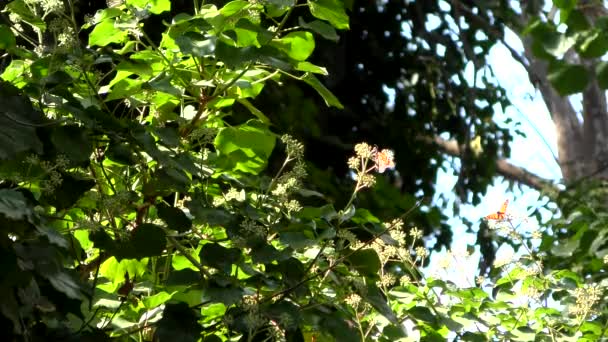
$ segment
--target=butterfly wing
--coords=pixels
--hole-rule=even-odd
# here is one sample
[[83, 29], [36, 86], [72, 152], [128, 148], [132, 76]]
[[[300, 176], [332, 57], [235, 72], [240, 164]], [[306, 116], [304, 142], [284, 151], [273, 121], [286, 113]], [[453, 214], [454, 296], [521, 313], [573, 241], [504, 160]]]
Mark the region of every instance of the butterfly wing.
[[506, 212], [507, 207], [509, 202], [508, 198], [506, 201], [505, 199], [505, 201], [501, 207], [500, 212], [503, 214], [507, 213]]
[[396, 167], [393, 159], [394, 155], [392, 151], [387, 149], [382, 150], [378, 152], [379, 151], [376, 152], [375, 157], [375, 162], [379, 173], [382, 173], [387, 169]]
[[509, 202], [507, 198], [503, 204], [500, 209], [500, 210], [495, 213], [490, 214], [485, 217], [486, 219], [491, 220], [501, 220], [505, 219], [506, 215], [506, 210]]

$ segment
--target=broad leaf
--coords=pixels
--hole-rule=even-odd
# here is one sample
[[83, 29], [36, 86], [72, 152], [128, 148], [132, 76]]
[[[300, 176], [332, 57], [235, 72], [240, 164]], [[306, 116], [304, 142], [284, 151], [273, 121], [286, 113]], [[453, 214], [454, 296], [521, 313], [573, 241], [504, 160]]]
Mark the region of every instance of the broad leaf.
[[339, 29], [349, 29], [349, 19], [346, 13], [344, 8], [344, 4], [339, 0], [309, 0], [308, 3], [311, 13], [311, 14], [317, 18], [328, 21], [335, 27]]
[[16, 41], [15, 37], [9, 27], [3, 24], [0, 24], [0, 50], [7, 50], [12, 48], [16, 46]]
[[111, 43], [120, 43], [124, 42], [128, 35], [127, 31], [119, 30], [121, 29], [116, 28], [114, 19], [107, 19], [97, 24], [89, 36], [89, 46], [105, 46]]
[[316, 90], [323, 99], [328, 106], [333, 106], [342, 110], [344, 107], [331, 91], [324, 86], [315, 76], [310, 73], [306, 73], [302, 79], [302, 80]]
[[276, 138], [272, 132], [261, 122], [256, 120], [252, 120], [243, 125], [221, 129], [215, 139], [214, 143], [219, 153], [219, 160], [223, 168], [228, 169], [233, 169], [248, 173], [255, 174], [259, 173], [266, 167], [267, 161], [274, 147]]
[[181, 209], [169, 206], [163, 203], [161, 203], [156, 205], [158, 215], [162, 220], [166, 222], [169, 228], [177, 231], [181, 233], [189, 230], [192, 226], [192, 222]]
[[199, 340], [202, 332], [202, 327], [198, 322], [198, 317], [193, 309], [190, 309], [186, 303], [177, 303], [175, 304], [167, 304], [163, 313], [163, 317], [158, 323], [155, 333], [154, 340], [161, 341], [195, 342]]
[[547, 76], [550, 82], [560, 95], [564, 96], [584, 91], [589, 81], [589, 74], [586, 68], [581, 65], [577, 65], [561, 63], [555, 63], [550, 66], [548, 75]]

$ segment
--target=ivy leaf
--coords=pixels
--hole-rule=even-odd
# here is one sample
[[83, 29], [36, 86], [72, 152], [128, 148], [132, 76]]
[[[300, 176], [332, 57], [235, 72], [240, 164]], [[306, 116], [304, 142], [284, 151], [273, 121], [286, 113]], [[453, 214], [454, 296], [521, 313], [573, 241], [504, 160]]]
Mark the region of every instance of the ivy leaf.
[[346, 259], [351, 265], [355, 269], [362, 274], [369, 277], [373, 277], [377, 276], [379, 271], [381, 267], [381, 263], [379, 258], [376, 252], [372, 249], [363, 249], [355, 252]]
[[318, 92], [324, 100], [327, 106], [333, 106], [340, 109], [344, 108], [343, 106], [334, 94], [321, 83], [315, 76], [310, 73], [306, 73], [302, 78], [303, 81], [309, 85]]
[[286, 53], [291, 58], [298, 61], [304, 61], [311, 55], [315, 47], [315, 43], [313, 35], [308, 32], [300, 31], [298, 32], [292, 32], [279, 39], [273, 41], [271, 45], [275, 46]]
[[153, 73], [152, 67], [147, 63], [143, 63], [136, 61], [132, 61], [122, 60], [116, 67], [116, 71], [123, 71], [140, 76], [151, 76]]
[[218, 152], [219, 162], [220, 166], [226, 169], [231, 169], [253, 174], [257, 174], [265, 168], [269, 157], [274, 147], [276, 138], [274, 134], [261, 122], [257, 120], [251, 120], [244, 124], [239, 126], [222, 128], [216, 137], [214, 143]]
[[557, 90], [560, 95], [564, 96], [584, 91], [589, 81], [589, 74], [587, 70], [584, 66], [564, 63], [554, 63], [549, 67], [549, 71], [547, 77], [555, 89]]
[[227, 3], [220, 9], [220, 13], [225, 17], [229, 17], [236, 14], [249, 4], [247, 1], [241, 0], [235, 0]]
[[16, 0], [12, 1], [6, 5], [5, 10], [7, 10], [18, 15], [20, 19], [37, 28], [44, 32], [46, 28], [46, 25], [44, 21], [33, 13], [30, 9], [28, 5], [22, 0]]
[[195, 32], [187, 32], [175, 38], [175, 42], [179, 47], [181, 51], [185, 54], [190, 54], [197, 57], [203, 57], [212, 55], [215, 51], [215, 49], [217, 38], [213, 36], [212, 37], [208, 37], [202, 34]]
[[0, 50], [7, 50], [12, 48], [16, 46], [16, 41], [15, 37], [10, 29], [7, 25], [1, 24], [0, 27]]
[[58, 153], [65, 155], [70, 162], [71, 165], [86, 165], [89, 161], [91, 155], [93, 151], [93, 147], [88, 135], [88, 131], [82, 127], [77, 125], [66, 125], [64, 126], [56, 127], [51, 132], [50, 139]]
[[252, 259], [254, 263], [268, 264], [276, 260], [281, 261], [289, 259], [290, 255], [294, 252], [292, 248], [287, 248], [281, 251], [277, 250], [274, 246], [267, 244], [262, 245], [252, 249], [251, 254]]
[[344, 5], [341, 1], [337, 0], [309, 0], [308, 3], [311, 14], [315, 17], [319, 19], [325, 20], [331, 23], [335, 28], [342, 29], [349, 29], [349, 19], [344, 9]]
[[8, 82], [1, 81], [0, 86], [0, 128], [0, 159], [9, 159], [22, 152], [32, 150], [38, 154], [42, 154], [42, 143], [36, 133], [36, 127], [42, 125], [49, 123], [41, 112], [36, 111], [27, 97], [21, 95], [18, 89]]
[[339, 36], [337, 34], [335, 29], [330, 25], [324, 22], [319, 20], [315, 20], [307, 24], [300, 16], [298, 19], [299, 25], [305, 28], [313, 31], [321, 35], [324, 38], [336, 42], [339, 40]]
[[237, 263], [241, 257], [241, 251], [236, 248], [227, 248], [215, 243], [208, 243], [203, 246], [199, 254], [202, 265], [207, 265], [218, 269], [229, 275], [233, 264]]
[[137, 157], [132, 148], [128, 143], [120, 143], [112, 140], [108, 146], [105, 152], [105, 156], [114, 162], [124, 165], [132, 165], [137, 163]]
[[166, 222], [169, 228], [177, 231], [181, 233], [189, 230], [192, 226], [192, 222], [181, 209], [169, 206], [163, 203], [161, 203], [156, 205], [158, 215], [162, 220]]
[[189, 308], [188, 304], [184, 303], [178, 303], [174, 304], [167, 304], [163, 312], [162, 318], [158, 323], [153, 340], [158, 341], [170, 341], [191, 342], [195, 342], [199, 340], [202, 332], [202, 327], [198, 322], [199, 319], [194, 310]]
[[250, 102], [245, 98], [239, 98], [237, 101], [244, 106], [255, 116], [262, 122], [265, 124], [269, 125], [271, 123], [269, 118], [265, 115]]
[[327, 331], [333, 336], [335, 341], [356, 341], [361, 339], [361, 336], [356, 328], [357, 324], [349, 318], [345, 317], [341, 311], [337, 310], [329, 314], [321, 313], [319, 321], [321, 326], [323, 330]]
[[143, 299], [144, 306], [147, 308], [154, 308], [170, 300], [175, 292], [171, 293], [171, 294], [163, 291], [154, 295], [147, 297]]
[[591, 32], [588, 32], [586, 36], [581, 43], [578, 48], [580, 55], [586, 58], [597, 58], [603, 56], [608, 50], [608, 35], [602, 30], [595, 30]]
[[299, 326], [301, 318], [301, 308], [295, 305], [294, 303], [286, 301], [281, 301], [272, 304], [265, 312], [268, 316], [272, 318], [281, 325], [282, 328], [286, 330], [295, 330]]
[[92, 241], [95, 248], [106, 251], [110, 252], [110, 254], [113, 254], [112, 251], [115, 246], [115, 241], [109, 236], [105, 230], [101, 229], [96, 229], [91, 232], [89, 239]]
[[206, 207], [201, 203], [199, 199], [194, 199], [186, 203], [186, 207], [190, 210], [191, 214], [195, 217], [195, 222], [198, 224], [207, 224], [211, 226], [225, 226], [231, 223], [234, 219], [232, 215], [223, 209], [219, 209]]
[[27, 201], [24, 195], [18, 191], [6, 189], [0, 189], [0, 214], [3, 214], [7, 218], [11, 220], [16, 220], [29, 219], [33, 212], [29, 205], [28, 206]]
[[301, 62], [299, 62], [295, 67], [296, 70], [307, 72], [315, 73], [323, 75], [328, 75], [326, 68], [320, 67], [309, 62], [305, 61]]
[[89, 35], [89, 46], [105, 46], [112, 43], [121, 43], [125, 41], [128, 35], [127, 31], [119, 30], [115, 25], [115, 19], [106, 19], [97, 24], [93, 30]]
[[132, 258], [139, 258], [154, 256], [160, 256], [166, 247], [166, 233], [160, 226], [148, 223], [144, 223], [137, 227], [137, 228], [133, 233], [130, 241], [133, 251], [129, 253]]
[[43, 195], [41, 200], [51, 205], [56, 207], [57, 210], [63, 210], [71, 207], [81, 198], [83, 194], [91, 189], [95, 185], [95, 181], [90, 179], [85, 179], [75, 175], [65, 173], [61, 173], [61, 184], [51, 193]]
[[126, 0], [127, 4], [135, 7], [140, 9], [144, 9], [154, 14], [159, 14], [171, 10], [171, 0]]
[[242, 300], [244, 292], [241, 288], [217, 275], [213, 275], [209, 282], [208, 286], [204, 292], [204, 296], [208, 298], [212, 301], [222, 303], [226, 306], [230, 306], [234, 304], [238, 303]]
[[437, 322], [437, 318], [436, 316], [429, 308], [421, 306], [416, 306], [408, 310], [409, 314], [413, 317], [419, 320], [429, 323], [433, 324]]

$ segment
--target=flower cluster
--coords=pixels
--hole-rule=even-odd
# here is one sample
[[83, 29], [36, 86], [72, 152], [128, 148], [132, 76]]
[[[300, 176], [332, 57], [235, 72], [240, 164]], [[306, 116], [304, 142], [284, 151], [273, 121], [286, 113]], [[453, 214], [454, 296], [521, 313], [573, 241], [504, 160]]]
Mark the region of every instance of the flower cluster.
[[603, 290], [596, 284], [593, 285], [586, 285], [581, 288], [577, 288], [573, 291], [573, 295], [576, 301], [575, 305], [571, 306], [569, 309], [570, 314], [580, 317], [584, 317], [592, 313], [594, 305], [602, 298]]

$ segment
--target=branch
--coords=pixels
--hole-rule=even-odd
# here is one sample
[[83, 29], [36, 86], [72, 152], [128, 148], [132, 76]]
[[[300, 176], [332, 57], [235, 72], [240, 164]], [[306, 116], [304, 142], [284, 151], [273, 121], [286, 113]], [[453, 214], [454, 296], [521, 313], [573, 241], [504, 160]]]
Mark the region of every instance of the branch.
[[[552, 181], [538, 176], [520, 167], [513, 165], [505, 159], [500, 159], [496, 161], [496, 167], [499, 174], [511, 180], [519, 182], [539, 191], [546, 190], [549, 188], [557, 190]], [[452, 140], [448, 141], [437, 136], [433, 138], [427, 137], [420, 137], [424, 142], [432, 144], [438, 147], [442, 151], [454, 157], [461, 157], [461, 153], [460, 148], [457, 142]]]

